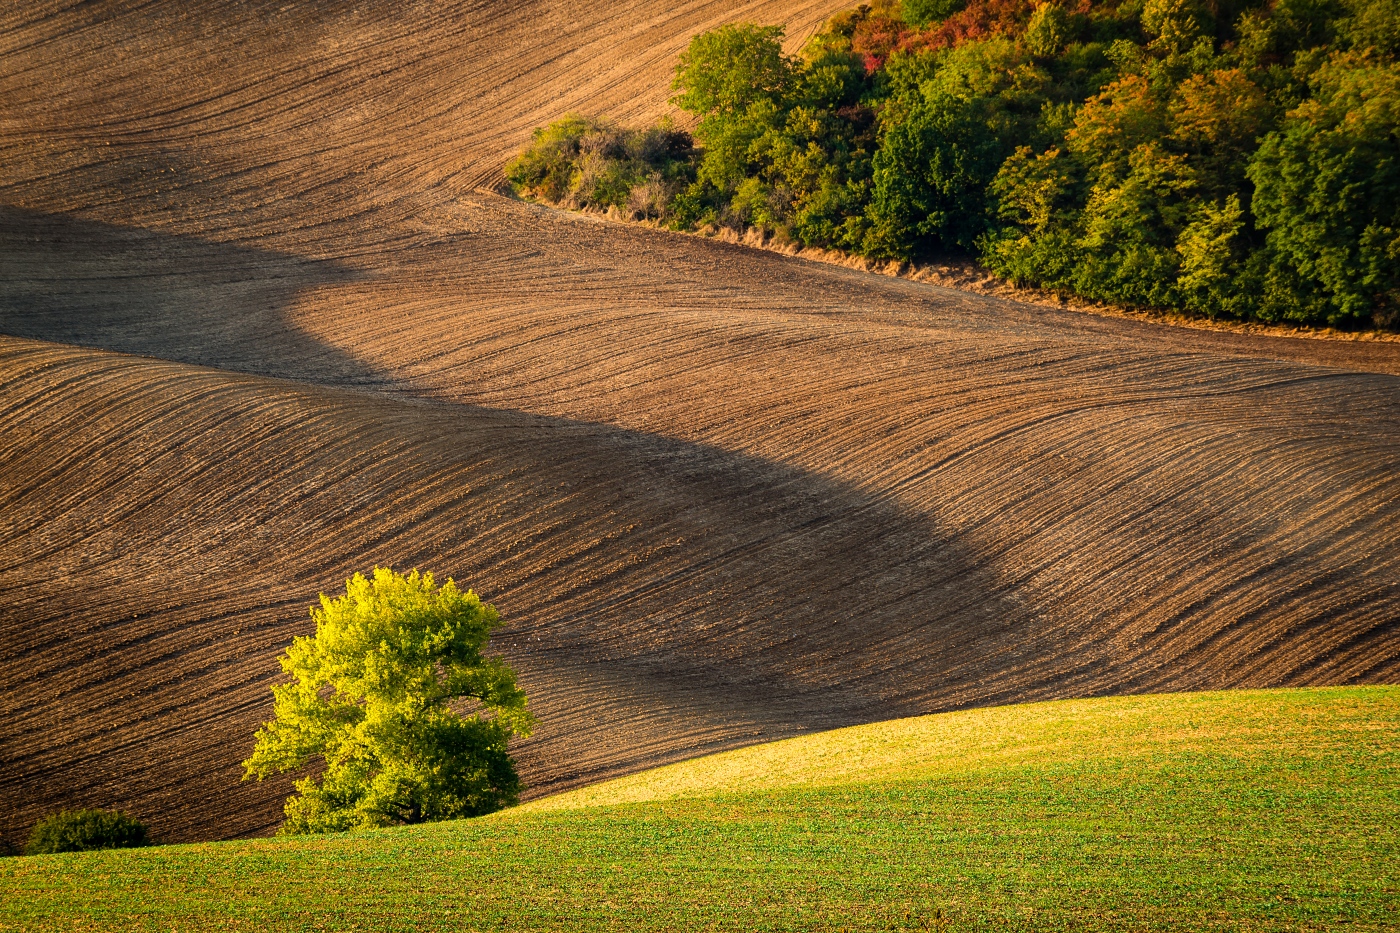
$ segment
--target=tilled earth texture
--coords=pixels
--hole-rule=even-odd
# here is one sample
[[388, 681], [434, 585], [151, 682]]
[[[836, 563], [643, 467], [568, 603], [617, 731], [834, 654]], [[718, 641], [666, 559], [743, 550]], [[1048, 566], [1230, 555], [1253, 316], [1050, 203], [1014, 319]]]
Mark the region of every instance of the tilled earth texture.
[[238, 782], [288, 639], [309, 630], [308, 603], [376, 564], [430, 569], [476, 588], [511, 624], [494, 642], [518, 669], [542, 725], [517, 753], [532, 796], [708, 751], [837, 726], [982, 704], [1164, 690], [1396, 681], [1400, 662], [1400, 344], [1240, 336], [1057, 311], [529, 206], [501, 194], [501, 167], [535, 127], [572, 110], [646, 121], [666, 113], [670, 70], [690, 35], [731, 20], [783, 23], [796, 44], [841, 4], [839, 0], [547, 2], [32, 2], [5, 4], [0, 27], [0, 756], [0, 834], [13, 845], [39, 816], [65, 805], [122, 806], [170, 842], [269, 832], [290, 782]]

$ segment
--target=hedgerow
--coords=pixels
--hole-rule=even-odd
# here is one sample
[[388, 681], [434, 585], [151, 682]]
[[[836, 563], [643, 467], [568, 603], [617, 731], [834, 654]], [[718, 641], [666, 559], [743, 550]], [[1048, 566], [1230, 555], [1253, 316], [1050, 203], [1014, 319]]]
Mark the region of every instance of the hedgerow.
[[781, 28], [732, 25], [695, 37], [676, 69], [674, 103], [697, 118], [695, 141], [673, 129], [627, 130], [577, 116], [543, 128], [509, 172], [519, 189], [572, 206], [612, 207], [680, 227], [756, 227], [782, 240], [894, 260], [963, 252], [1015, 283], [1131, 306], [1237, 319], [1388, 328], [1400, 325], [1400, 17], [1393, 0], [909, 0], [868, 5], [836, 16], [793, 57], [783, 54]]

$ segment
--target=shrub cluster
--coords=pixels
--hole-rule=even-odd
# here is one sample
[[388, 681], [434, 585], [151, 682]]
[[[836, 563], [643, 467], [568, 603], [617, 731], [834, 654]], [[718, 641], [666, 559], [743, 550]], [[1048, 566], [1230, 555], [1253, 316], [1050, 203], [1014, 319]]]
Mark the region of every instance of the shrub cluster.
[[148, 840], [146, 827], [137, 820], [119, 811], [88, 809], [60, 812], [45, 818], [35, 825], [25, 849], [25, 855], [33, 855], [133, 847], [145, 845]]
[[[1173, 309], [1215, 317], [1352, 326], [1400, 326], [1400, 13], [1394, 0], [905, 0], [887, 1], [838, 15], [794, 57], [784, 56], [777, 27], [731, 26], [695, 37], [677, 67], [675, 104], [697, 117], [698, 150], [671, 130], [624, 131], [576, 116], [541, 131], [510, 172], [517, 185], [558, 202], [619, 207], [678, 226], [754, 226], [803, 244], [901, 260], [950, 251], [969, 253], [1009, 280], [1130, 306]], [[668, 139], [649, 150], [635, 140]]]
[[635, 219], [669, 219], [671, 202], [693, 182], [696, 159], [691, 135], [665, 126], [637, 130], [620, 127], [602, 119], [573, 115], [535, 131], [531, 146], [508, 165], [507, 176], [518, 190], [570, 208], [614, 208]]

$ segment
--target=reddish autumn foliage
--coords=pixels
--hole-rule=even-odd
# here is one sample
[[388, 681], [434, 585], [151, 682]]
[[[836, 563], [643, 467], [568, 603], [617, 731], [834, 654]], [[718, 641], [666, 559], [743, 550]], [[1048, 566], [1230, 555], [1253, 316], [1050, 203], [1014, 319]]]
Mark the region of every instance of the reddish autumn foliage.
[[964, 10], [937, 24], [931, 24], [932, 28], [922, 36], [922, 47], [935, 49], [953, 47], [968, 41], [986, 38], [995, 35], [1011, 35], [1021, 32], [1034, 9], [1033, 0], [973, 0]]
[[[964, 9], [939, 22], [932, 22], [923, 31], [908, 31], [896, 47], [899, 51], [917, 51], [953, 48], [964, 43], [999, 35], [1016, 36], [1023, 33], [1034, 11], [1045, 0], [971, 0]], [[1087, 14], [1091, 7], [1091, 0], [1071, 0], [1058, 4], [1067, 14]]]
[[883, 67], [888, 57], [895, 49], [906, 47], [910, 40], [917, 36], [916, 32], [903, 22], [890, 17], [876, 14], [865, 17], [857, 24], [851, 37], [851, 49], [862, 56], [867, 74], [872, 73]]

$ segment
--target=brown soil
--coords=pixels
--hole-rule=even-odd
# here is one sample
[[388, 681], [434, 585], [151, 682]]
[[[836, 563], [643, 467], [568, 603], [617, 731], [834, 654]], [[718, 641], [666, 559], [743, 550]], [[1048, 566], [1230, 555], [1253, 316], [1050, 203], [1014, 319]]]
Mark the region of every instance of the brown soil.
[[534, 794], [714, 749], [831, 726], [969, 705], [1117, 692], [1386, 681], [1400, 674], [1400, 346], [1189, 330], [1043, 307], [548, 210], [483, 191], [533, 127], [571, 109], [641, 120], [661, 114], [673, 57], [696, 30], [751, 17], [809, 32], [838, 2], [545, 4], [156, 3], [12, 5], [0, 34], [0, 566], [0, 835], [14, 843], [39, 815], [63, 805], [125, 806], [170, 841], [268, 832], [288, 785], [237, 782], [286, 641], [309, 628], [309, 598], [376, 564], [426, 567], [477, 587], [513, 624], [498, 644], [520, 671], [542, 725], [518, 755]]
[[[1169, 310], [1120, 307], [1036, 287], [1020, 286], [999, 277], [970, 257], [947, 255], [915, 262], [872, 259], [841, 250], [807, 247], [762, 228], [737, 229], [706, 224], [698, 230], [674, 231], [688, 235], [712, 238], [808, 260], [881, 275], [893, 276], [1059, 310], [1068, 309], [1084, 313], [1205, 330], [1274, 337], [1335, 340], [1400, 342], [1400, 332], [1368, 327], [1348, 330], [1332, 327], [1208, 318]], [[655, 229], [669, 229], [664, 223], [610, 207], [605, 210], [538, 198], [535, 192], [524, 192], [525, 199], [545, 205], [570, 210], [615, 223], [637, 224]], [[502, 193], [511, 193], [507, 185]]]

